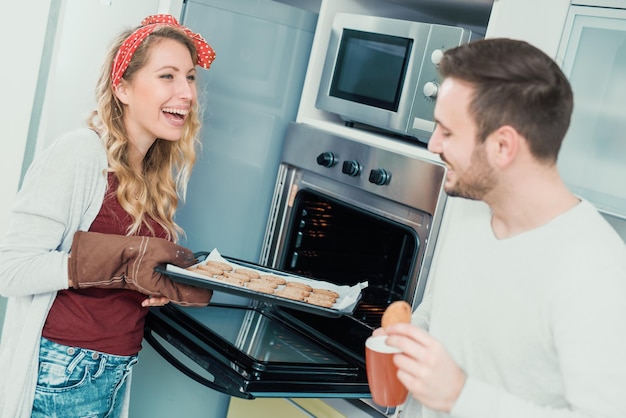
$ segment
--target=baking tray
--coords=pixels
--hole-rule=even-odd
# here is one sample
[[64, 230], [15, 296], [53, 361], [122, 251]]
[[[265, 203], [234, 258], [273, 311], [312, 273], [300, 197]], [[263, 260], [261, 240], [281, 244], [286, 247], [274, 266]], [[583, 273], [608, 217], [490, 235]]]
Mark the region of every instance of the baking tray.
[[279, 270], [266, 267], [253, 263], [221, 255], [216, 249], [211, 252], [201, 252], [195, 253], [197, 259], [201, 260], [198, 265], [210, 259], [225, 262], [236, 268], [240, 267], [255, 270], [263, 274], [270, 274], [284, 277], [288, 280], [303, 282], [314, 287], [332, 289], [339, 293], [340, 297], [335, 304], [338, 308], [333, 307], [329, 308], [310, 304], [302, 301], [293, 300], [271, 294], [262, 293], [240, 286], [220, 281], [171, 265], [158, 265], [154, 271], [167, 275], [174, 281], [185, 284], [245, 297], [277, 305], [328, 317], [337, 317], [352, 314], [361, 298], [361, 289], [368, 286], [366, 281], [352, 286], [340, 286]]

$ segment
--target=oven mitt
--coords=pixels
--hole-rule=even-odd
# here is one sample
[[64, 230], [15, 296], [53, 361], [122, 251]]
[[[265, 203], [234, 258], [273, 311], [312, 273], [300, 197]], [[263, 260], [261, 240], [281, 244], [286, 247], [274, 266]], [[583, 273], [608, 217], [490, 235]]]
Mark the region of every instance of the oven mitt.
[[153, 270], [158, 264], [169, 263], [185, 268], [195, 263], [195, 257], [191, 251], [165, 239], [145, 236], [128, 236], [79, 231], [74, 236], [68, 263], [69, 287], [79, 289], [91, 287], [135, 290], [146, 295], [163, 296], [180, 305], [191, 306], [207, 306], [213, 293], [210, 290], [174, 282], [165, 275]]

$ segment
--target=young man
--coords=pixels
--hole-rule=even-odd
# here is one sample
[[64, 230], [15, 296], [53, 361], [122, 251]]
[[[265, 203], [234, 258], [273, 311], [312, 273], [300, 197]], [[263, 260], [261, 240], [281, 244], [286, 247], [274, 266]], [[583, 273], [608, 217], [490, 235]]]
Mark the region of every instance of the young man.
[[400, 324], [375, 332], [389, 334], [388, 343], [404, 350], [395, 358], [400, 378], [410, 392], [409, 399], [401, 409], [400, 417], [456, 417], [461, 418], [626, 417], [626, 245], [591, 204], [570, 192], [559, 175], [556, 162], [562, 140], [568, 128], [573, 104], [572, 88], [558, 66], [540, 50], [524, 42], [506, 39], [489, 39], [475, 42], [447, 51], [439, 66], [443, 79], [435, 111], [437, 125], [428, 147], [448, 165], [445, 186], [448, 195], [466, 199], [462, 218], [452, 220], [448, 233], [439, 244], [437, 261], [431, 276], [431, 291], [414, 313], [414, 325]]

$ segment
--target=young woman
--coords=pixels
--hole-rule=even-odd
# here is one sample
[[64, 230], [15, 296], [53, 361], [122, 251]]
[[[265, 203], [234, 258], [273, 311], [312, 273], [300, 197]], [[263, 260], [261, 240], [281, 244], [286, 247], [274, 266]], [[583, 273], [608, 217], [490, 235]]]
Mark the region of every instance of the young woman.
[[185, 267], [194, 263], [193, 253], [174, 243], [182, 231], [173, 219], [180, 198], [184, 197], [195, 155], [197, 136], [200, 127], [195, 80], [196, 65], [208, 69], [216, 55], [201, 36], [182, 26], [170, 15], [157, 15], [145, 18], [140, 27], [121, 35], [113, 44], [102, 71], [97, 89], [98, 110], [89, 118], [89, 127], [63, 135], [34, 161], [27, 174], [12, 211], [8, 232], [0, 249], [0, 294], [9, 298], [0, 349], [0, 417], [118, 417], [127, 415], [129, 376], [141, 347], [144, 319], [149, 307], [171, 302], [191, 306], [204, 306], [210, 301], [211, 291], [178, 284], [153, 271], [157, 264], [170, 263]]

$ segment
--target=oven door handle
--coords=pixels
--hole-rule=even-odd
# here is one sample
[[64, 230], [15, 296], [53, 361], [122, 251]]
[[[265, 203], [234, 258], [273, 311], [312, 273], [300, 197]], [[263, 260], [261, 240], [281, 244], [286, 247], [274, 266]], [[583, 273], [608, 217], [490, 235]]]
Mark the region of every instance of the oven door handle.
[[[162, 344], [154, 337], [153, 330], [147, 327], [144, 333], [144, 338], [154, 349], [160, 355], [174, 367], [190, 378], [203, 385], [209, 388], [234, 397], [249, 399], [254, 399], [254, 396], [247, 392], [237, 385], [221, 385], [209, 380], [195, 372], [188, 367], [178, 359]], [[225, 374], [221, 373], [217, 370], [206, 370], [215, 375], [215, 381], [223, 380], [224, 381], [230, 381], [229, 377]]]

